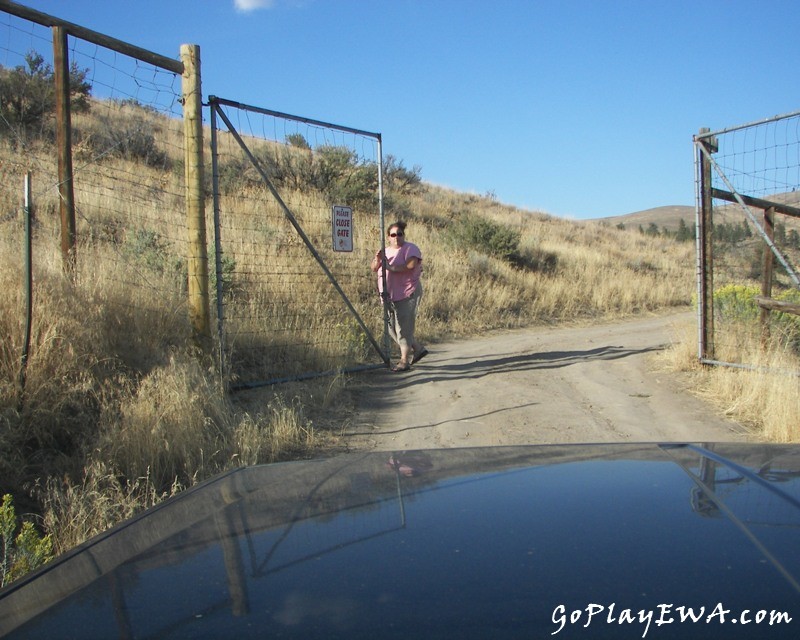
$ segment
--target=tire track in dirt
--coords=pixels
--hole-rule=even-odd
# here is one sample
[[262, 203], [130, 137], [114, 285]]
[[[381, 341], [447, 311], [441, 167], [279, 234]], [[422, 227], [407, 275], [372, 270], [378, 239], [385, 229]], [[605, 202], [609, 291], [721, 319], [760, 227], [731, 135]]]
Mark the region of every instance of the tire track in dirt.
[[697, 320], [691, 312], [661, 316], [652, 316], [615, 323], [563, 328], [538, 328], [498, 333], [462, 341], [428, 346], [431, 354], [409, 372], [398, 374], [382, 370], [365, 376], [355, 383], [356, 413], [344, 436], [350, 449], [394, 450], [532, 444], [611, 442], [685, 442], [738, 441], [751, 439], [741, 425], [721, 415], [716, 409], [690, 393], [686, 376], [657, 370], [652, 358]]

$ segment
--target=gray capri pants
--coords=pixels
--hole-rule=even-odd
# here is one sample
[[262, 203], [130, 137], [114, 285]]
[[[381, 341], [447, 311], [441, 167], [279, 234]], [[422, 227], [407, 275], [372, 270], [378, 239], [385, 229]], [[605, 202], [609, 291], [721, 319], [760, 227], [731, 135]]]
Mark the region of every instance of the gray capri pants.
[[392, 339], [399, 345], [411, 348], [414, 342], [415, 325], [417, 309], [422, 296], [422, 284], [419, 282], [413, 294], [403, 300], [391, 303], [389, 307], [389, 332]]

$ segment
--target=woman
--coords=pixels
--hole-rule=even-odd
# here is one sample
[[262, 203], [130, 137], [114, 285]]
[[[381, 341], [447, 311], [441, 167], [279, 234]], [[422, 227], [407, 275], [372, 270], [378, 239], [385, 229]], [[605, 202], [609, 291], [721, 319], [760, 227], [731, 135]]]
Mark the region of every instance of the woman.
[[[400, 359], [391, 370], [396, 372], [408, 371], [412, 363], [420, 360], [429, 353], [420, 343], [416, 342], [414, 334], [417, 308], [422, 295], [422, 287], [420, 281], [422, 270], [422, 257], [420, 249], [414, 244], [405, 241], [406, 222], [398, 221], [388, 226], [385, 252], [378, 249], [371, 263], [371, 270], [378, 275], [378, 289], [382, 296], [389, 304], [389, 333], [400, 349]], [[384, 294], [384, 272], [386, 289]]]

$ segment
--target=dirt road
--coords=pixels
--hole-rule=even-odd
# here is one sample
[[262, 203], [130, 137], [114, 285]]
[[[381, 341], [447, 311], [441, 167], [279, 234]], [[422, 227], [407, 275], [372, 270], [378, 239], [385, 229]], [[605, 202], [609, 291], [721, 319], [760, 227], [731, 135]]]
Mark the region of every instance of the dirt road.
[[746, 430], [688, 391], [689, 380], [682, 375], [657, 370], [652, 357], [697, 321], [691, 312], [674, 315], [576, 328], [536, 329], [500, 333], [476, 339], [428, 346], [431, 354], [405, 374], [381, 371], [363, 376], [356, 388], [357, 411], [345, 439], [349, 448], [388, 450], [475, 446], [559, 443], [683, 441], [697, 442], [747, 440]]

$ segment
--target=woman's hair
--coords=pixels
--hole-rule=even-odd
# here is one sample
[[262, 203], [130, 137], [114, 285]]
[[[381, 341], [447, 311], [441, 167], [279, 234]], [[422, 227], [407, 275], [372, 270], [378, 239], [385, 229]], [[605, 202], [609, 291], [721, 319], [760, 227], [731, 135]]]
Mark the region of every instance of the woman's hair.
[[404, 233], [407, 225], [405, 221], [398, 220], [387, 227], [387, 234], [389, 234], [392, 228], [396, 228]]

